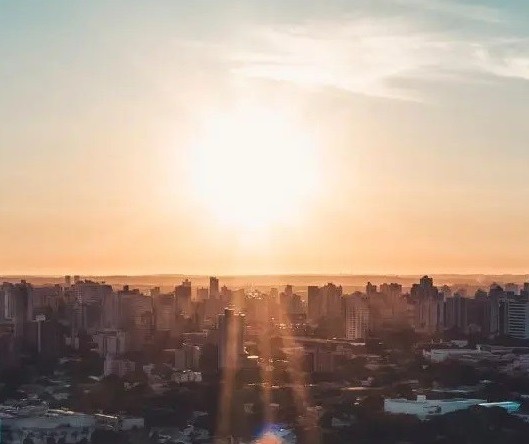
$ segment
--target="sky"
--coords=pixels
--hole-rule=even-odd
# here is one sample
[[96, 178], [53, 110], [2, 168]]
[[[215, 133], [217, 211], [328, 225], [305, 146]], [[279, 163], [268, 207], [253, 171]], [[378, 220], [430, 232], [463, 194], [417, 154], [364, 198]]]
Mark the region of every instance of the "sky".
[[38, 2], [0, 2], [0, 274], [146, 274], [150, 273], [227, 274], [316, 273], [378, 274], [461, 273], [527, 273], [529, 261], [529, 126], [527, 122], [529, 97], [529, 4], [525, 0], [469, 2], [450, 0], [217, 0]]

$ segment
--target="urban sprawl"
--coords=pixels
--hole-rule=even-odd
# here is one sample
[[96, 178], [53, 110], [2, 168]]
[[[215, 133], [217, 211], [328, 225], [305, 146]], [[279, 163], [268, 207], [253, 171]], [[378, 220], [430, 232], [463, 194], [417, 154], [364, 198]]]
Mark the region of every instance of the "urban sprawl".
[[229, 288], [211, 276], [209, 286], [195, 287], [189, 279], [171, 289], [155, 287], [147, 291], [124, 286], [120, 288], [78, 276], [65, 276], [63, 283], [44, 285], [28, 281], [4, 282], [0, 287], [0, 422], [2, 442], [19, 444], [118, 443], [249, 443], [264, 438], [287, 443], [449, 443], [525, 442], [529, 433], [529, 283], [501, 283], [470, 289], [453, 285], [438, 286], [426, 275], [408, 288], [398, 283], [367, 284], [364, 290], [347, 293], [338, 285], [272, 288]]

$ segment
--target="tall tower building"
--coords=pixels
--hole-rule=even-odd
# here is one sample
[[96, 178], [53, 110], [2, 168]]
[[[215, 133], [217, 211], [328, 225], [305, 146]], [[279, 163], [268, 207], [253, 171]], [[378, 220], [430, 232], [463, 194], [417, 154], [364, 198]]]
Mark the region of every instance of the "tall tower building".
[[176, 313], [175, 294], [163, 294], [156, 297], [153, 302], [154, 303], [155, 325], [157, 331], [172, 331], [175, 326], [176, 318]]
[[461, 331], [465, 331], [468, 326], [468, 312], [469, 304], [471, 300], [463, 297], [456, 293], [453, 297], [446, 298], [444, 312], [444, 324], [445, 328], [450, 329], [456, 328]]
[[219, 368], [230, 369], [236, 369], [239, 365], [242, 356], [244, 352], [245, 314], [236, 313], [234, 309], [226, 308], [223, 315], [219, 315], [218, 322], [218, 352]]
[[11, 284], [7, 283], [2, 286], [4, 301], [4, 311], [3, 315], [4, 319], [12, 321], [14, 325], [14, 335], [16, 340], [22, 340], [24, 336], [24, 328], [27, 321], [31, 320], [28, 316], [32, 311], [31, 303], [32, 295], [32, 286], [24, 281], [20, 283], [16, 284]]
[[505, 293], [503, 288], [496, 284], [491, 284], [486, 305], [486, 318], [488, 329], [487, 333], [491, 335], [496, 335], [505, 333], [504, 316], [501, 317], [500, 308], [502, 308], [505, 297]]
[[415, 320], [415, 324], [416, 328], [425, 332], [432, 333], [442, 329], [444, 322], [444, 304], [443, 295], [439, 293], [438, 288], [433, 285], [433, 279], [427, 276], [421, 277], [420, 284], [414, 284], [411, 289], [410, 293], [416, 307]]
[[209, 297], [214, 299], [218, 299], [220, 291], [219, 290], [219, 279], [215, 277], [210, 277], [209, 284]]
[[377, 286], [373, 284], [370, 283], [372, 282], [368, 282], [366, 286], [366, 294], [369, 296], [373, 296], [377, 294]]
[[345, 303], [345, 333], [346, 339], [352, 340], [363, 339], [367, 337], [369, 322], [369, 306], [367, 297], [363, 295], [355, 295], [357, 294], [344, 297]]
[[191, 305], [192, 290], [190, 281], [186, 279], [183, 283], [175, 288], [175, 292], [176, 306], [177, 310], [181, 312], [185, 316], [190, 316], [192, 304]]
[[529, 302], [524, 298], [510, 298], [505, 302], [506, 306], [507, 322], [507, 334], [513, 338], [524, 339], [529, 339]]
[[343, 291], [342, 286], [337, 286], [332, 283], [328, 283], [320, 289], [322, 296], [324, 300], [325, 308], [325, 313], [323, 313], [323, 316], [327, 316], [335, 318], [343, 318], [343, 308], [342, 301]]
[[117, 300], [114, 300], [113, 291], [111, 286], [88, 280], [83, 281], [76, 279], [68, 291], [74, 297], [76, 310], [77, 310], [78, 321], [78, 326], [89, 331], [98, 329], [102, 327], [111, 327], [117, 320]]
[[323, 315], [323, 299], [322, 295], [318, 286], [308, 286], [307, 291], [308, 315], [308, 319], [313, 322], [318, 321]]

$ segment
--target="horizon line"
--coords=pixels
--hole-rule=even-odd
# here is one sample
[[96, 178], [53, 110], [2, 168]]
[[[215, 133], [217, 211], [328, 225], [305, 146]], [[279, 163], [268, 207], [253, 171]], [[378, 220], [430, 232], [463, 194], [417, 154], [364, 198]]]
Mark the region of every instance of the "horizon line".
[[529, 273], [513, 272], [444, 272], [422, 273], [316, 273], [289, 273], [258, 273], [224, 274], [206, 273], [200, 274], [192, 273], [188, 274], [182, 273], [134, 273], [130, 274], [124, 273], [107, 274], [101, 273], [88, 273], [60, 274], [16, 273], [0, 274], [0, 279], [7, 278], [63, 278], [66, 276], [79, 276], [83, 278], [98, 277], [98, 278], [143, 277], [180, 277], [203, 278], [211, 277], [224, 278], [265, 277], [280, 277], [284, 276], [295, 277], [389, 277], [412, 278], [426, 276], [459, 276], [463, 277], [474, 276], [506, 276], [529, 277]]

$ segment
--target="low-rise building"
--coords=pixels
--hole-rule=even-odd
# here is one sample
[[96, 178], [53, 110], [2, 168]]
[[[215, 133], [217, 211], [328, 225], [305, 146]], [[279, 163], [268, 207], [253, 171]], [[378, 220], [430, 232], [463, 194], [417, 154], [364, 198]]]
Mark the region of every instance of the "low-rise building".
[[465, 410], [469, 408], [486, 402], [486, 400], [480, 399], [467, 399], [459, 398], [440, 400], [429, 400], [423, 395], [418, 395], [416, 400], [400, 399], [384, 399], [384, 411], [387, 413], [412, 415], [417, 417], [422, 420], [427, 419], [432, 416], [437, 416], [461, 410]]
[[117, 431], [127, 431], [137, 429], [142, 429], [145, 427], [145, 423], [144, 418], [140, 417], [116, 416], [112, 415], [96, 414], [94, 416], [97, 422], [97, 425], [102, 428]]
[[172, 378], [171, 378], [173, 382], [180, 383], [198, 382], [202, 382], [202, 373], [200, 372], [195, 372], [187, 370], [183, 370], [185, 371], [180, 371], [173, 373]]
[[35, 444], [45, 444], [52, 441], [58, 443], [72, 443], [89, 442], [96, 425], [96, 421], [94, 416], [66, 410], [49, 409], [46, 403], [37, 404], [24, 401], [11, 405], [0, 405], [1, 434], [2, 442], [13, 444], [22, 444], [28, 442]]
[[134, 362], [126, 359], [122, 359], [116, 358], [111, 355], [107, 355], [104, 364], [104, 376], [115, 375], [122, 377], [126, 375], [135, 371], [136, 366]]
[[481, 350], [475, 349], [470, 349], [451, 348], [447, 349], [432, 349], [428, 351], [423, 351], [423, 356], [430, 361], [434, 363], [439, 363], [445, 361], [449, 359], [455, 359], [468, 358], [473, 359], [485, 357], [489, 354]]

